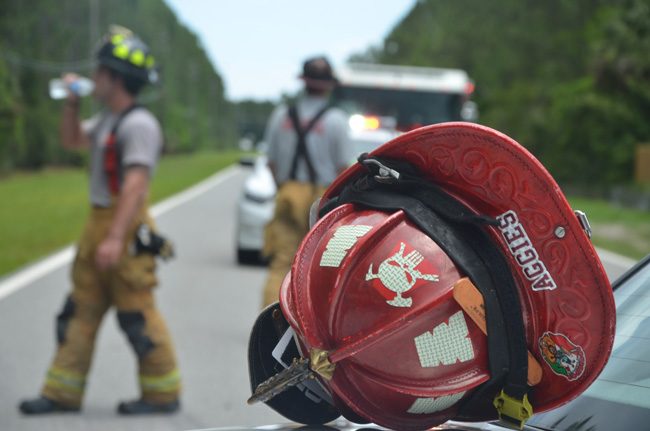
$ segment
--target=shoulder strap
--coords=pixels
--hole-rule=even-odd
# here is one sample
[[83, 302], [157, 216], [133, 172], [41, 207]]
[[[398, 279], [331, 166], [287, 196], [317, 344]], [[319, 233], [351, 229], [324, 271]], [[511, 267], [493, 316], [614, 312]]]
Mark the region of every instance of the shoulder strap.
[[304, 129], [301, 126], [297, 111], [296, 105], [292, 104], [289, 108], [289, 116], [292, 122], [293, 127], [297, 135], [297, 144], [290, 172], [289, 178], [295, 181], [297, 173], [298, 159], [303, 158], [307, 166], [309, 177], [311, 183], [316, 183], [317, 175], [307, 149], [306, 140], [307, 135], [325, 113], [332, 105], [327, 104], [312, 118]]
[[128, 114], [139, 107], [139, 104], [134, 104], [129, 107], [120, 113], [111, 130], [107, 138], [104, 156], [104, 169], [107, 175], [111, 194], [116, 195], [119, 193], [120, 184], [119, 173], [120, 167], [121, 151], [117, 143], [117, 131], [123, 120]]
[[317, 123], [326, 112], [328, 110], [332, 107], [329, 103], [328, 103], [316, 113], [314, 117], [312, 118], [303, 131], [303, 134], [306, 136]]

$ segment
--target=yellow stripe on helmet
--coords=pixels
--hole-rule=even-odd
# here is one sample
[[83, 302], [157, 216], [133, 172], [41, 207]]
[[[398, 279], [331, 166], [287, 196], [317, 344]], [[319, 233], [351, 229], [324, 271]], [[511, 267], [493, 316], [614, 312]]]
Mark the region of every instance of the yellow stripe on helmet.
[[112, 36], [110, 40], [113, 45], [118, 45], [122, 43], [124, 41], [125, 37], [123, 34], [116, 34]]
[[113, 52], [114, 56], [120, 59], [125, 60], [128, 58], [129, 54], [129, 49], [127, 45], [125, 44], [120, 44], [116, 46], [115, 46], [113, 50]]
[[145, 57], [144, 53], [140, 50], [134, 50], [130, 55], [129, 59], [131, 63], [139, 67], [143, 66], [145, 61]]

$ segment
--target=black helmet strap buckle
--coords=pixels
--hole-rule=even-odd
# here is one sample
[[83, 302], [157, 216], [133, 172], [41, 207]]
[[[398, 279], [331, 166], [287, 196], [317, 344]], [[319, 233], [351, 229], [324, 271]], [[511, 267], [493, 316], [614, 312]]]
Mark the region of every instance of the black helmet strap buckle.
[[373, 158], [368, 157], [366, 152], [359, 157], [358, 161], [367, 168], [370, 172], [376, 171], [374, 178], [377, 182], [384, 183], [388, 184], [395, 183], [399, 180], [401, 175], [398, 171], [387, 166], [382, 163], [378, 160]]

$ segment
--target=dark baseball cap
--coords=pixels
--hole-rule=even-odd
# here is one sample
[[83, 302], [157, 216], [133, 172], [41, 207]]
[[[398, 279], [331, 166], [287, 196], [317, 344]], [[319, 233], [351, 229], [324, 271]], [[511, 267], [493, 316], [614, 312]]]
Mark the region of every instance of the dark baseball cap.
[[303, 71], [299, 78], [305, 81], [306, 85], [312, 87], [326, 89], [332, 88], [337, 85], [338, 81], [334, 75], [330, 62], [323, 55], [318, 57], [314, 57], [307, 60], [303, 63]]

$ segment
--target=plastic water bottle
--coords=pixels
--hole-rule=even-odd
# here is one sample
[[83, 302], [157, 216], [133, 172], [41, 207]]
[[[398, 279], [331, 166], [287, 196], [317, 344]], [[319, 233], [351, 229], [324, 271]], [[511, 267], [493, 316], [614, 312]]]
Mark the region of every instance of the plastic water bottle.
[[84, 97], [90, 95], [94, 88], [94, 83], [90, 78], [80, 77], [74, 81], [67, 85], [62, 79], [52, 79], [49, 83], [49, 94], [52, 99], [65, 99], [68, 95], [68, 89], [79, 97]]

